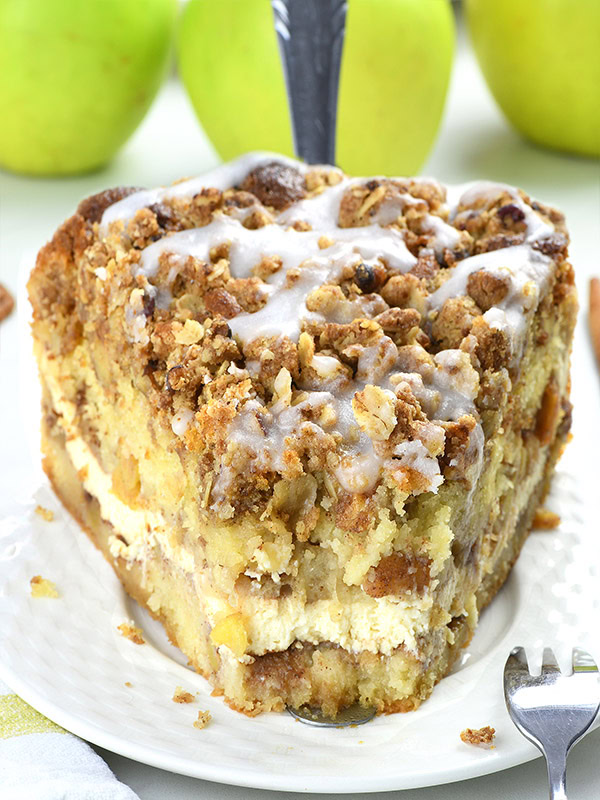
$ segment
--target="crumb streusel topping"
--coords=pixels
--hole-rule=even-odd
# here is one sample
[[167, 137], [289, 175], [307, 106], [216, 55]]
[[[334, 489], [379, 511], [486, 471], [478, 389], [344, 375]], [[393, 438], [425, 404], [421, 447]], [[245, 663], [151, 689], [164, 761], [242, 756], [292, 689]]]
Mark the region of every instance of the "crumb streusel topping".
[[370, 492], [382, 481], [410, 495], [436, 491], [444, 479], [460, 479], [473, 487], [482, 468], [484, 436], [480, 412], [486, 395], [517, 372], [529, 316], [534, 313], [551, 273], [551, 256], [567, 245], [562, 216], [507, 185], [483, 182], [447, 189], [430, 179], [351, 179], [333, 167], [310, 167], [282, 158], [253, 153], [206, 175], [163, 189], [130, 193], [95, 216], [100, 238], [86, 252], [95, 292], [109, 313], [121, 306], [122, 324], [131, 347], [145, 365], [176, 437], [197, 454], [204, 470], [206, 507], [224, 519], [268, 499], [277, 480], [311, 479], [305, 486], [307, 515], [315, 505], [318, 473], [329, 494]]

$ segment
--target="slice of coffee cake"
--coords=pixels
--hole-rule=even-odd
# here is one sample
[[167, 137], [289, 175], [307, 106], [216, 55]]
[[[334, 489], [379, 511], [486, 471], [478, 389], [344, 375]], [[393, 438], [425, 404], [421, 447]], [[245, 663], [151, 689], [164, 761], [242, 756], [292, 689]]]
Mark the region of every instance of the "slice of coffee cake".
[[355, 700], [385, 712], [415, 709], [449, 668], [476, 625], [479, 610], [496, 594], [517, 557], [567, 436], [570, 422], [569, 356], [577, 302], [563, 216], [511, 187], [487, 182], [449, 188], [427, 179], [352, 179], [333, 167], [309, 167], [278, 157], [254, 153], [202, 177], [154, 191], [115, 189], [87, 199], [41, 251], [29, 283], [35, 345], [43, 389], [44, 468], [63, 502], [105, 554], [130, 594], [162, 621], [171, 638], [233, 708], [249, 714], [308, 703], [331, 714]]

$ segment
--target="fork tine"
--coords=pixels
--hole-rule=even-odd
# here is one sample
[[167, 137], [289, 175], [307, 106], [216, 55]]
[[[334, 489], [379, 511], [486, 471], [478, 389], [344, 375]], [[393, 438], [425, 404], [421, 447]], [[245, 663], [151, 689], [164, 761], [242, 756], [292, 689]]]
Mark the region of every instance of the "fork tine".
[[549, 672], [561, 672], [557, 660], [552, 649], [553, 648], [545, 647], [543, 651], [542, 664], [542, 674]]
[[505, 673], [508, 671], [523, 671], [528, 672], [528, 664], [524, 647], [519, 646], [512, 649], [505, 664]]
[[584, 649], [577, 647], [573, 649], [572, 656], [573, 672], [598, 672], [598, 668], [592, 656]]

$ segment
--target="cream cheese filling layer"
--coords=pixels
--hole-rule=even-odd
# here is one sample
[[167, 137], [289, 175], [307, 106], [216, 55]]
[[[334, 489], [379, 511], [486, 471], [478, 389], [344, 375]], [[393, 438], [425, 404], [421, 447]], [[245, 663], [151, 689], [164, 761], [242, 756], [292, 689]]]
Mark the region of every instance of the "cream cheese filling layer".
[[[240, 610], [243, 615], [248, 641], [248, 652], [255, 655], [284, 650], [298, 640], [313, 643], [330, 642], [353, 652], [366, 651], [388, 655], [400, 645], [413, 652], [417, 650], [417, 637], [429, 630], [433, 599], [430, 594], [407, 601], [385, 597], [375, 599], [364, 594], [360, 588], [354, 587], [355, 596], [348, 603], [334, 597], [308, 603], [297, 594], [275, 600], [254, 596], [242, 598]], [[127, 545], [116, 536], [111, 537], [110, 550], [113, 556], [143, 563], [157, 546], [172, 565], [185, 573], [191, 574], [198, 592], [198, 600], [212, 627], [233, 611], [228, 598], [217, 595], [210, 585], [210, 576], [197, 567], [193, 553], [183, 546], [171, 544], [164, 517], [160, 512], [143, 509], [132, 509], [119, 499], [112, 490], [112, 476], [104, 471], [77, 426], [75, 404], [65, 398], [55, 362], [42, 357], [42, 371], [66, 436], [66, 449], [75, 468], [81, 475], [84, 488], [98, 501], [102, 517], [127, 539]]]

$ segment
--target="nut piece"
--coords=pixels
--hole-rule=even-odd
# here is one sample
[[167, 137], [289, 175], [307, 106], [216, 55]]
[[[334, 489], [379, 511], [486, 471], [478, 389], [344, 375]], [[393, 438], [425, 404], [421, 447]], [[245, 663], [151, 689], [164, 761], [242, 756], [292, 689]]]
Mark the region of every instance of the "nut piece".
[[478, 317], [474, 320], [471, 332], [477, 341], [475, 348], [475, 353], [483, 370], [498, 370], [509, 365], [512, 353], [510, 341], [505, 331], [490, 326], [483, 317]]
[[467, 296], [461, 297], [450, 297], [444, 303], [432, 325], [432, 333], [434, 338], [440, 345], [442, 349], [453, 349], [459, 346], [464, 337], [468, 335], [475, 319], [482, 313], [472, 298]]
[[408, 308], [390, 308], [377, 315], [375, 320], [382, 328], [386, 332], [398, 333], [403, 334], [403, 339], [414, 328], [419, 326], [421, 315], [416, 309]]
[[508, 293], [509, 287], [509, 278], [497, 276], [485, 270], [480, 270], [469, 274], [467, 281], [467, 292], [483, 312], [502, 302]]
[[267, 255], [262, 257], [262, 258], [258, 265], [253, 268], [252, 273], [257, 277], [264, 281], [267, 278], [280, 270], [283, 266], [283, 262], [280, 256], [274, 255]]
[[289, 370], [282, 366], [273, 383], [273, 404], [281, 408], [286, 408], [291, 405], [292, 395], [292, 379]]
[[226, 319], [231, 319], [241, 312], [241, 307], [234, 296], [222, 288], [216, 288], [208, 291], [204, 297], [204, 302], [207, 310], [211, 315], [215, 315], [219, 314]]
[[379, 441], [387, 440], [396, 426], [397, 420], [395, 411], [396, 399], [393, 393], [372, 384], [368, 384], [363, 391], [356, 392], [352, 400], [353, 413], [361, 430], [369, 436], [372, 440]]
[[415, 298], [418, 293], [422, 295], [421, 284], [420, 279], [411, 273], [392, 276], [383, 287], [380, 292], [382, 297], [390, 306], [404, 308], [411, 306], [416, 306]]
[[258, 166], [247, 175], [242, 184], [242, 189], [252, 193], [266, 206], [281, 210], [303, 197], [305, 193], [303, 176], [296, 168], [274, 161]]

